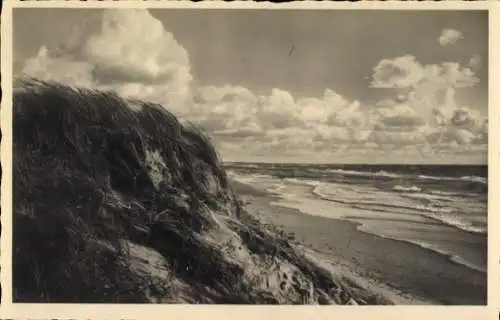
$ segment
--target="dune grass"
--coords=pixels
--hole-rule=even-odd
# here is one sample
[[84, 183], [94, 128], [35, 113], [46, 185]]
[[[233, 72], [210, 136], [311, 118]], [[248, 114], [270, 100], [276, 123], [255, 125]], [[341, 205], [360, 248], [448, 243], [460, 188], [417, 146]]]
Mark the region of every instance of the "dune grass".
[[[191, 124], [181, 124], [177, 118], [160, 105], [124, 99], [111, 92], [69, 87], [61, 84], [30, 79], [17, 79], [14, 91], [13, 142], [14, 239], [13, 268], [14, 302], [92, 302], [125, 303], [175, 302], [198, 303], [277, 303], [374, 304], [385, 303], [381, 298], [368, 295], [355, 297], [347, 287], [299, 253], [284, 235], [263, 226], [245, 211], [229, 185], [227, 177], [209, 137]], [[144, 257], [154, 257], [157, 265], [144, 261]]]

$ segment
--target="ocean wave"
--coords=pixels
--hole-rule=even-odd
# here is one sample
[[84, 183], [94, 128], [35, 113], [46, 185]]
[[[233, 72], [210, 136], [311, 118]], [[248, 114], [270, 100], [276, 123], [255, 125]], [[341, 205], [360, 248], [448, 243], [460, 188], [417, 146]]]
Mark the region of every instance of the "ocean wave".
[[433, 213], [442, 214], [448, 214], [452, 213], [456, 211], [454, 208], [437, 206], [433, 204], [417, 204], [413, 206], [408, 206], [408, 208], [417, 210], [418, 211]]
[[435, 205], [436, 204], [417, 204], [413, 203], [403, 204], [391, 204], [374, 202], [370, 202], [358, 201], [360, 202], [345, 203], [357, 208], [362, 208], [366, 210], [374, 210], [395, 213], [400, 213], [402, 209], [406, 213], [410, 213], [423, 214], [427, 216], [434, 216], [438, 214], [451, 214], [457, 211], [454, 208]]
[[330, 183], [324, 182], [315, 185], [313, 191], [312, 189], [312, 194], [319, 197], [323, 197], [335, 199], [340, 198], [346, 199], [350, 198], [355, 199], [376, 200], [380, 198], [381, 192], [371, 187], [361, 186], [357, 186], [350, 184], [344, 184]]
[[380, 196], [380, 200], [376, 200], [372, 197], [368, 198], [358, 197], [354, 195], [350, 197], [339, 195], [335, 195], [325, 192], [319, 187], [317, 187], [311, 192], [322, 200], [330, 201], [356, 208], [367, 210], [376, 210], [378, 211], [383, 208], [386, 209], [394, 209], [387, 212], [393, 212], [397, 213], [399, 208], [409, 211], [413, 211], [435, 213], [452, 213], [456, 210], [450, 207], [436, 206], [432, 204], [422, 204], [406, 201], [403, 199], [395, 197], [387, 198], [381, 192]]
[[384, 212], [395, 214], [414, 214], [434, 219], [443, 223], [469, 232], [486, 233], [487, 222], [474, 222], [477, 216], [482, 214], [484, 203], [480, 198], [477, 205], [471, 206], [469, 199], [478, 195], [467, 193], [450, 192], [438, 190], [428, 190], [412, 184], [396, 185], [386, 190], [382, 190], [369, 186], [347, 184], [295, 178], [278, 178], [274, 176], [262, 174], [240, 174], [229, 172], [230, 177], [240, 182], [253, 185], [285, 198], [296, 199], [307, 198], [308, 194], [299, 194], [297, 190], [286, 187], [292, 185], [309, 186], [313, 187], [309, 195], [319, 200], [334, 202], [340, 205], [365, 211]]
[[[375, 172], [371, 171], [359, 171], [355, 170], [332, 169], [324, 171], [338, 175], [347, 176], [370, 177], [379, 177], [384, 178], [403, 179], [401, 178], [415, 179], [415, 177], [415, 175], [405, 174], [401, 174], [390, 172], [384, 170], [380, 170]], [[466, 176], [456, 177], [444, 176], [422, 175], [418, 175], [416, 178], [422, 180], [449, 181], [461, 181], [478, 183], [483, 184], [487, 184], [487, 178], [479, 176]]]
[[244, 184], [248, 184], [258, 188], [262, 188], [266, 190], [275, 190], [278, 186], [282, 185], [282, 181], [272, 176], [263, 174], [241, 174], [236, 172], [228, 171], [227, 174], [229, 178]]
[[383, 203], [365, 202], [361, 201], [357, 202], [344, 201], [321, 197], [324, 200], [331, 201], [357, 209], [371, 211], [392, 213], [401, 214], [399, 213], [415, 214], [439, 221], [444, 224], [450, 226], [469, 232], [476, 233], [487, 233], [487, 224], [481, 225], [482, 226], [475, 225], [470, 221], [466, 215], [460, 216], [457, 213], [453, 208], [447, 207], [440, 207], [432, 205], [424, 205], [420, 204], [414, 205], [391, 205]]
[[395, 191], [404, 192], [420, 192], [423, 190], [419, 187], [415, 186], [408, 186], [410, 187], [397, 185], [393, 187], [394, 192]]
[[483, 177], [475, 176], [470, 176], [454, 177], [434, 176], [423, 175], [419, 175], [418, 178], [423, 180], [427, 180], [448, 181], [461, 181], [474, 182], [483, 184], [487, 184], [487, 178]]
[[320, 181], [315, 180], [311, 180], [292, 178], [285, 178], [284, 177], [283, 182], [293, 183], [292, 184], [306, 185], [310, 186], [315, 187], [323, 183]]
[[451, 202], [456, 201], [456, 198], [448, 196], [431, 194], [425, 193], [420, 193], [416, 192], [414, 193], [410, 193], [402, 194], [401, 197], [419, 201], [423, 201], [432, 203], [437, 206], [445, 206], [449, 204]]
[[433, 195], [448, 197], [477, 197], [478, 195], [477, 193], [473, 193], [455, 192], [451, 192], [436, 190], [430, 190], [427, 192]]
[[463, 176], [459, 179], [466, 181], [477, 182], [484, 184], [487, 184], [487, 178], [483, 177], [473, 176]]
[[[415, 192], [406, 195], [401, 199], [401, 196], [393, 197], [380, 192], [378, 201], [372, 197], [364, 198], [362, 196], [356, 197], [354, 193], [351, 195], [329, 193], [325, 186], [319, 185], [311, 192], [321, 200], [334, 202], [341, 205], [362, 210], [402, 214], [417, 214], [432, 219], [437, 220], [447, 225], [461, 229], [468, 232], [481, 233], [486, 233], [487, 229], [486, 222], [483, 227], [476, 225], [471, 221], [473, 217], [460, 213], [461, 210], [448, 206], [445, 202], [452, 202], [452, 198]], [[417, 203], [418, 200], [425, 200], [429, 203]], [[408, 201], [403, 199], [408, 197]]]
[[476, 198], [480, 195], [478, 193], [466, 192], [449, 192], [447, 191], [423, 189], [417, 186], [403, 186], [397, 185], [393, 187], [394, 191], [400, 192], [402, 197], [417, 199], [434, 200], [444, 201], [448, 202], [456, 200], [457, 197], [464, 198]]
[[442, 215], [443, 216], [437, 216], [436, 218], [442, 222], [446, 224], [451, 225], [455, 227], [469, 232], [486, 234], [487, 232], [487, 227], [486, 225], [482, 226], [477, 226], [473, 225], [468, 221], [464, 219], [460, 219], [455, 217]]
[[366, 171], [347, 170], [341, 169], [331, 169], [333, 170], [328, 170], [328, 172], [344, 175], [359, 176], [380, 177], [396, 178], [403, 177], [402, 175], [398, 174], [392, 173], [382, 170], [376, 172]]
[[[458, 181], [474, 183], [483, 185], [487, 185], [487, 177], [474, 175], [452, 176], [442, 176], [430, 174], [418, 174], [409, 172], [405, 173], [398, 173], [384, 170], [372, 171], [368, 170], [346, 169], [337, 169], [317, 167], [297, 167], [291, 171], [280, 166], [269, 165], [265, 167], [253, 164], [240, 167], [233, 167], [229, 168], [229, 172], [236, 171], [243, 169], [255, 172], [245, 172], [245, 175], [252, 175], [257, 173], [267, 176], [272, 176], [280, 179], [284, 179], [289, 182], [299, 184], [304, 184], [307, 179], [307, 185], [313, 185], [312, 179], [317, 179], [322, 181], [340, 178], [349, 180], [349, 177], [356, 178], [364, 177], [370, 179], [393, 179], [399, 182], [402, 180], [412, 181], [413, 184], [426, 181], [440, 181], [449, 182]], [[396, 190], [400, 187], [396, 187], [393, 191], [413, 191], [411, 190]], [[406, 187], [403, 183], [399, 186]]]
[[301, 184], [305, 181], [295, 178], [284, 178], [283, 181], [286, 182], [296, 184]]
[[460, 216], [451, 208], [428, 206], [424, 205], [408, 206], [404, 207], [400, 206], [394, 206], [382, 204], [372, 205], [363, 205], [353, 205], [352, 207], [365, 210], [369, 210], [392, 213], [401, 213], [402, 208], [407, 213], [414, 213], [440, 222], [446, 225], [454, 227], [472, 233], [480, 233], [484, 234], [487, 233], [487, 224], [485, 223], [481, 226], [475, 225], [470, 221], [466, 215]]
[[284, 185], [279, 185], [275, 186], [275, 187], [273, 191], [279, 193], [281, 193], [285, 188], [286, 190], [286, 186]]
[[269, 179], [274, 178], [270, 175], [256, 173], [248, 174], [242, 174], [232, 170], [227, 170], [226, 172], [228, 176], [229, 177], [234, 179], [253, 180], [265, 179]]

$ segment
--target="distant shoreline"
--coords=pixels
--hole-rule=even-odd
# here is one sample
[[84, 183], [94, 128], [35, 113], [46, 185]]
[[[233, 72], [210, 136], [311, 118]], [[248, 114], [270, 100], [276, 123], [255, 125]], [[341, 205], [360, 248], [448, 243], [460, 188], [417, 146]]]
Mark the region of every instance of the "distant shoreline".
[[295, 234], [297, 241], [329, 257], [333, 265], [341, 263], [353, 269], [355, 273], [366, 279], [394, 289], [410, 299], [400, 304], [411, 304], [486, 305], [486, 292], [487, 274], [470, 268], [452, 260], [446, 256], [412, 243], [385, 238], [358, 230], [359, 224], [349, 221], [306, 215], [295, 209], [272, 205], [277, 197], [264, 191], [258, 190], [248, 185], [233, 181], [231, 182], [237, 194], [247, 201], [246, 206], [250, 212], [258, 216], [263, 222], [272, 224], [286, 231]]

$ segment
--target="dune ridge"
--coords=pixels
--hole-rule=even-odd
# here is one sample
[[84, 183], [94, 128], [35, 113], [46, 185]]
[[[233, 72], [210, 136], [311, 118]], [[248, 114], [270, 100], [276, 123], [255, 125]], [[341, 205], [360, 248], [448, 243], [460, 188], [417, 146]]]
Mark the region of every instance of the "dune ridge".
[[265, 226], [247, 210], [234, 192], [210, 138], [194, 125], [181, 122], [163, 106], [142, 101], [125, 99], [112, 92], [104, 92], [29, 78], [15, 79], [13, 103], [13, 190], [14, 198], [13, 281], [15, 302], [188, 303], [261, 304], [393, 304], [389, 300], [315, 262], [289, 236], [272, 226]]

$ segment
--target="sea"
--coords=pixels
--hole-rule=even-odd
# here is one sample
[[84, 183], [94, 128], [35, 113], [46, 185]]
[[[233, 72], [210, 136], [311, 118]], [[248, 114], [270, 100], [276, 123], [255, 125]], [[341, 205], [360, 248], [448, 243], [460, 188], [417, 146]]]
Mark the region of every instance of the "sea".
[[351, 221], [358, 224], [358, 230], [378, 236], [411, 243], [447, 256], [452, 261], [482, 272], [487, 271], [487, 227], [488, 169], [486, 165], [357, 165], [243, 163], [226, 163], [225, 166], [230, 178], [276, 195], [276, 200], [272, 205], [298, 209], [304, 214]]

